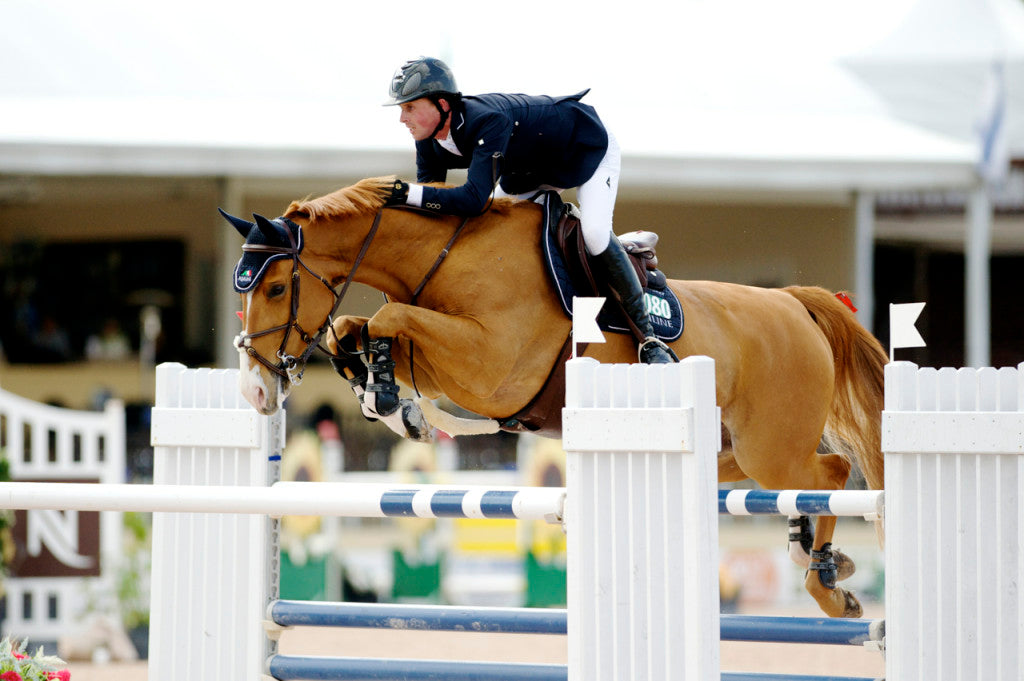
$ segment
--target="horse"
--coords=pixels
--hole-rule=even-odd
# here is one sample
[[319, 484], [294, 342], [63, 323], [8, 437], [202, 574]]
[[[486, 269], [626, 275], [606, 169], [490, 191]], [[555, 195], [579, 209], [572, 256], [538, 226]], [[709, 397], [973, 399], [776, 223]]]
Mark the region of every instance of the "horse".
[[[571, 327], [539, 255], [544, 208], [532, 202], [495, 199], [489, 209], [477, 217], [443, 216], [384, 206], [393, 178], [370, 178], [318, 198], [293, 201], [275, 222], [257, 215], [255, 223], [225, 215], [247, 240], [244, 252], [268, 258], [242, 295], [242, 332], [235, 341], [240, 354], [240, 389], [259, 413], [273, 414], [287, 396], [313, 349], [326, 343], [328, 352], [354, 351], [376, 338], [395, 338], [391, 356], [395, 378], [423, 395], [420, 405], [440, 396], [494, 424], [515, 413], [536, 396], [561, 358]], [[870, 488], [883, 488], [883, 461], [880, 439], [885, 351], [834, 293], [818, 287], [762, 288], [723, 282], [668, 280], [686, 313], [685, 331], [670, 346], [678, 357], [703, 355], [713, 357], [724, 438], [717, 469], [720, 483], [751, 479], [766, 489], [844, 489], [855, 458]], [[799, 562], [808, 568], [804, 586], [827, 616], [856, 617], [863, 613], [858, 598], [834, 582], [853, 574], [853, 561], [831, 546], [836, 517], [819, 516], [813, 535], [805, 531]], [[362, 282], [384, 293], [387, 300], [371, 318], [335, 314], [350, 281]], [[420, 412], [405, 398], [402, 409], [383, 420], [400, 435], [425, 440], [436, 412]], [[610, 333], [605, 344], [588, 344], [582, 354], [610, 364], [638, 361], [633, 337]]]

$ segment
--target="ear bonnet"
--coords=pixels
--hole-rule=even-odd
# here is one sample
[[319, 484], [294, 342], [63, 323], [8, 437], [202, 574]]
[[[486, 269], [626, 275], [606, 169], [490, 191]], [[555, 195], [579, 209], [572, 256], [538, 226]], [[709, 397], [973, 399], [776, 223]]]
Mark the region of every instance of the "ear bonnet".
[[303, 249], [302, 232], [298, 225], [284, 218], [269, 220], [257, 214], [253, 214], [255, 223], [231, 215], [218, 208], [222, 214], [246, 240], [242, 255], [234, 271], [233, 283], [235, 292], [246, 293], [252, 290], [261, 280], [270, 264], [276, 260], [296, 258]]

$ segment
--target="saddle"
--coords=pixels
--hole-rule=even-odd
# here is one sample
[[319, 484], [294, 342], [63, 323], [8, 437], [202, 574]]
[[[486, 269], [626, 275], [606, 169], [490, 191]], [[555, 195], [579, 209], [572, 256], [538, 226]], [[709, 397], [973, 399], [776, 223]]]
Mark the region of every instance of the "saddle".
[[[592, 274], [590, 256], [586, 250], [581, 227], [579, 209], [571, 203], [564, 203], [557, 194], [553, 193], [548, 205], [548, 224], [553, 226], [554, 238], [578, 295], [599, 295], [599, 287]], [[642, 288], [652, 287], [663, 290], [666, 285], [665, 275], [657, 268], [658, 262], [655, 248], [659, 239], [656, 233], [648, 231], [634, 231], [617, 237], [629, 256]]]
[[[549, 192], [544, 198], [547, 210], [542, 248], [549, 274], [554, 284], [562, 307], [567, 316], [572, 317], [572, 297], [603, 296], [608, 301], [598, 317], [598, 324], [605, 331], [632, 334], [638, 342], [643, 340], [614, 295], [605, 284], [595, 278], [591, 265], [591, 258], [585, 248], [578, 209], [571, 204], [563, 202], [556, 192]], [[655, 248], [659, 238], [657, 234], [647, 231], [635, 231], [618, 237], [632, 263], [644, 293], [645, 302], [656, 336], [664, 342], [673, 342], [681, 336], [684, 323], [683, 310], [673, 291], [667, 287], [667, 277], [657, 268], [658, 262]]]

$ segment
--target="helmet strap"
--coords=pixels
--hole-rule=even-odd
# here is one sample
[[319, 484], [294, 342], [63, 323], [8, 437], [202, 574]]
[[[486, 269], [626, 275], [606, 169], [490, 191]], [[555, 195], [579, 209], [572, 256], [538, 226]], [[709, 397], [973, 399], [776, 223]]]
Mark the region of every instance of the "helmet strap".
[[449, 110], [445, 111], [439, 103], [440, 98], [431, 98], [440, 115], [439, 122], [429, 137], [434, 138], [441, 130], [445, 125], [449, 118], [451, 113], [451, 108], [449, 105]]

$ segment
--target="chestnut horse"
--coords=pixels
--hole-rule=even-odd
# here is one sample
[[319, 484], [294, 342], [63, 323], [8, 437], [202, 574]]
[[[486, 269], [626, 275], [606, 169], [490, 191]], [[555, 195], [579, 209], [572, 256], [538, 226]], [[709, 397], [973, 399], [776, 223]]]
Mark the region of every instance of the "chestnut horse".
[[[320, 198], [293, 202], [284, 214], [296, 232], [290, 235], [277, 219], [278, 243], [272, 244], [274, 225], [257, 215], [257, 224], [227, 216], [243, 235], [261, 228], [265, 236], [250, 239], [245, 251], [275, 255], [242, 296], [243, 332], [236, 341], [241, 355], [241, 388], [248, 401], [264, 415], [275, 412], [300, 374], [306, 359], [323, 337], [334, 352], [339, 338], [356, 337], [366, 324], [369, 338], [393, 337], [396, 379], [431, 399], [443, 395], [470, 412], [495, 420], [515, 414], [538, 393], [558, 358], [572, 326], [557, 301], [540, 254], [542, 208], [534, 203], [496, 200], [487, 212], [469, 220], [383, 207], [392, 178], [371, 178]], [[724, 448], [719, 457], [719, 482], [753, 480], [766, 489], [844, 489], [855, 457], [871, 488], [882, 488], [883, 472], [880, 437], [885, 351], [841, 300], [817, 287], [760, 288], [720, 282], [669, 280], [686, 313], [686, 331], [670, 346], [678, 356], [705, 355], [715, 359], [718, 404], [721, 408]], [[830, 548], [836, 517], [818, 517], [811, 550], [814, 560], [830, 564], [807, 572], [805, 586], [828, 616], [860, 616], [857, 598], [833, 582], [853, 573], [852, 560]], [[350, 278], [385, 293], [388, 301], [371, 317], [334, 316], [339, 298], [335, 288]], [[584, 355], [612, 364], [638, 361], [632, 336], [608, 333], [606, 344], [589, 344]], [[405, 399], [401, 418], [383, 419], [400, 434], [420, 438], [431, 428]], [[439, 253], [451, 251], [438, 267]]]

